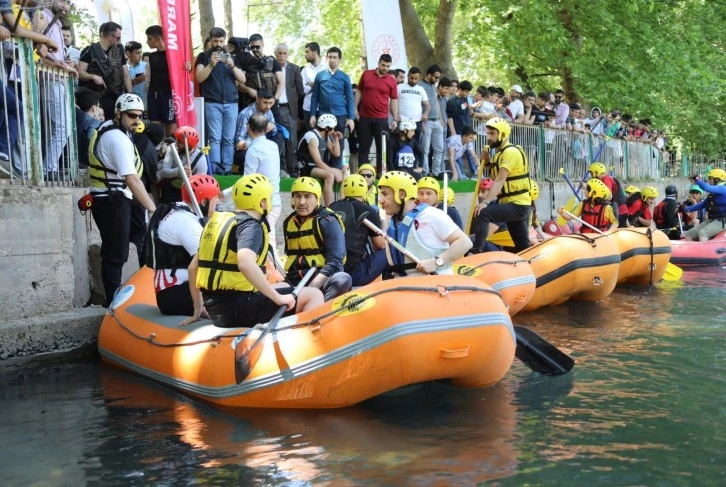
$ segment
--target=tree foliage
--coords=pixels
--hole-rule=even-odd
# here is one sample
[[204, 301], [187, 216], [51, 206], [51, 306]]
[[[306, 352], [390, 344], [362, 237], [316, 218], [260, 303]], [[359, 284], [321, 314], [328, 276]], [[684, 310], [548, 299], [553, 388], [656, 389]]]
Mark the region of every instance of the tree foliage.
[[[585, 2], [577, 0], [400, 0], [403, 14], [409, 4], [417, 18], [403, 18], [408, 54], [425, 69], [428, 60], [441, 62], [440, 56], [449, 54], [459, 79], [469, 78], [474, 84], [496, 84], [507, 87], [515, 82], [536, 91], [565, 88], [568, 100], [608, 109], [617, 107], [638, 119], [647, 118], [693, 147], [710, 154], [725, 153], [724, 82], [726, 75], [723, 26], [726, 22], [726, 11], [721, 0], [604, 0]], [[275, 4], [259, 10], [253, 21], [262, 24], [275, 41], [286, 41], [296, 53], [295, 59], [302, 63], [302, 47], [306, 41], [317, 40], [322, 46], [339, 45], [344, 51], [343, 69], [355, 77], [360, 71], [358, 54], [361, 50], [360, 9], [348, 0], [287, 0], [282, 8]], [[443, 48], [440, 32], [450, 29], [450, 48]], [[454, 17], [441, 16], [441, 10], [452, 4], [457, 8]]]

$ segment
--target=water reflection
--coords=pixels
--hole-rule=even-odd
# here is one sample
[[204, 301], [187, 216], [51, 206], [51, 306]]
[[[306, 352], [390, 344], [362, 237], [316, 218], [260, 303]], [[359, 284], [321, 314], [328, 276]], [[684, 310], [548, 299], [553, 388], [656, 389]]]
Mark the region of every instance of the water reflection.
[[[454, 478], [466, 485], [511, 475], [516, 472], [518, 452], [514, 440], [517, 411], [510, 388], [502, 386], [476, 391], [454, 389], [442, 384], [428, 384], [406, 394], [378, 398], [353, 408], [323, 411], [249, 410], [226, 413], [217, 411], [118, 371], [103, 368], [101, 372], [101, 384], [107, 408], [112, 414], [135, 417], [144, 412], [153, 411], [153, 417], [168, 418], [180, 445], [173, 449], [173, 456], [179, 457], [180, 449], [188, 452], [184, 461], [189, 469], [190, 454], [194, 453], [196, 464], [194, 475], [204, 475], [199, 469], [211, 469], [237, 475], [253, 470], [255, 479], [273, 482], [284, 481], [336, 485], [380, 485], [381, 471], [386, 471], [389, 485], [425, 484]], [[151, 437], [147, 434], [135, 439], [137, 443], [147, 443]], [[107, 450], [111, 453], [118, 447], [112, 443]], [[156, 458], [156, 462], [167, 463], [167, 458]]]
[[303, 411], [274, 410], [220, 411], [132, 374], [93, 363], [59, 364], [0, 374], [0, 470], [4, 485], [312, 485], [350, 486], [469, 485], [490, 481], [497, 485], [723, 485], [726, 458], [722, 399], [726, 384], [726, 357], [722, 347], [726, 326], [725, 271], [686, 272], [683, 284], [662, 283], [650, 293], [643, 287], [621, 288], [603, 303], [574, 303], [515, 316], [516, 323], [529, 326], [578, 360], [572, 373], [562, 377], [540, 377], [516, 361], [507, 377], [495, 387], [481, 390], [457, 390], [442, 384], [429, 384], [341, 410]]

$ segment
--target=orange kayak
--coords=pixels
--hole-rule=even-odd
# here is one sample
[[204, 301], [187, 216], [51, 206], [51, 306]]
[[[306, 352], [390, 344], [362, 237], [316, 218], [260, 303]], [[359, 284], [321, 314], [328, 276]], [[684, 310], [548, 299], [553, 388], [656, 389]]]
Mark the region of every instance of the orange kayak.
[[275, 332], [267, 334], [261, 345], [261, 355], [245, 381], [238, 385], [235, 381], [233, 339], [248, 328], [226, 329], [216, 327], [209, 321], [201, 321], [183, 328], [177, 327], [184, 317], [161, 315], [156, 306], [153, 289], [153, 271], [142, 267], [119, 291], [102, 323], [99, 335], [99, 352], [104, 360], [153, 379], [200, 399], [225, 407], [303, 408], [332, 408], [349, 406], [403, 386], [432, 380], [449, 379], [458, 387], [484, 387], [498, 382], [509, 370], [515, 354], [516, 338], [507, 309], [498, 294], [490, 286], [470, 277], [454, 275], [418, 276], [372, 283], [311, 310], [279, 320]]
[[615, 241], [619, 251], [621, 260], [618, 273], [617, 284], [627, 283], [644, 284], [659, 282], [665, 273], [670, 259], [671, 251], [671, 245], [667, 236], [661, 230], [655, 230], [650, 233], [648, 228], [618, 228], [607, 234]]
[[610, 239], [608, 235], [582, 234], [572, 234], [553, 237], [527, 249], [518, 254], [529, 261], [534, 271], [537, 282], [534, 295], [528, 304], [524, 307], [524, 311], [531, 311], [544, 306], [561, 304], [570, 299], [589, 301], [599, 301], [610, 295], [616, 285], [620, 261], [620, 252], [614, 240]]
[[472, 255], [459, 259], [452, 264], [452, 269], [455, 274], [473, 277], [489, 285], [501, 295], [503, 301], [509, 308], [510, 317], [518, 312], [531, 300], [534, 294], [536, 285], [536, 278], [531, 265], [523, 258], [510, 252], [496, 251]]

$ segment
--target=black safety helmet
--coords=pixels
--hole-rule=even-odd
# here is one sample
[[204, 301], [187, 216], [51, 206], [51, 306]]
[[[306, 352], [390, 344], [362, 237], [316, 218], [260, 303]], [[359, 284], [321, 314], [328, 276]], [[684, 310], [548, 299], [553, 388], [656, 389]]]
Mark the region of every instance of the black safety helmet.
[[665, 191], [665, 195], [667, 196], [672, 195], [677, 196], [677, 191], [676, 186], [671, 184], [671, 185], [666, 186]]

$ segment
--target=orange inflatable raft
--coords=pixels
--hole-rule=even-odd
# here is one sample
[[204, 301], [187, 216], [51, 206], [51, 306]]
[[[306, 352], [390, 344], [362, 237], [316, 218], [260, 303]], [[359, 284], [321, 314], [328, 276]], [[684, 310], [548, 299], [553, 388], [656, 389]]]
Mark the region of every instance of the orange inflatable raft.
[[536, 289], [530, 302], [524, 307], [524, 311], [532, 311], [544, 306], [561, 304], [570, 299], [589, 301], [599, 301], [610, 295], [616, 285], [620, 261], [620, 252], [615, 242], [608, 235], [581, 234], [555, 236], [517, 254], [530, 263], [536, 276]]
[[451, 379], [454, 385], [462, 387], [484, 387], [498, 382], [509, 370], [515, 354], [516, 339], [507, 309], [498, 294], [487, 285], [470, 277], [454, 275], [421, 276], [372, 283], [311, 310], [279, 320], [275, 332], [267, 334], [261, 345], [261, 354], [246, 380], [236, 385], [232, 339], [248, 329], [222, 329], [205, 320], [182, 328], [177, 327], [183, 317], [161, 315], [156, 306], [153, 289], [153, 271], [143, 267], [119, 291], [102, 323], [99, 335], [99, 351], [103, 359], [209, 402], [228, 407], [297, 408], [331, 408], [348, 406], [400, 387], [430, 380]]
[[509, 308], [510, 316], [514, 316], [531, 300], [534, 294], [536, 285], [536, 278], [531, 265], [523, 258], [510, 252], [496, 251], [472, 255], [459, 259], [452, 264], [452, 269], [455, 274], [473, 277], [491, 286], [495, 291], [499, 292], [504, 302]]
[[670, 259], [671, 247], [668, 237], [660, 230], [651, 230], [647, 228], [618, 228], [607, 234], [615, 241], [620, 253], [620, 264], [618, 273], [617, 284], [627, 283], [644, 284], [659, 282], [665, 273]]

